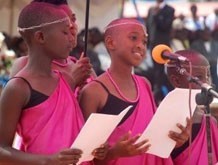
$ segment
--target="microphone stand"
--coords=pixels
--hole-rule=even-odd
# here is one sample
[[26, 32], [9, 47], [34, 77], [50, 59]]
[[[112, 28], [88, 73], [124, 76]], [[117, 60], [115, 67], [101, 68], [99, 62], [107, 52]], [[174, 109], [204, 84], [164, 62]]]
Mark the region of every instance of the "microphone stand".
[[201, 82], [198, 78], [191, 75], [186, 71], [187, 70], [183, 68], [182, 69], [181, 66], [177, 67], [178, 71], [181, 75], [185, 75], [186, 76], [188, 81], [191, 82], [193, 82], [201, 87], [201, 93], [198, 93], [196, 96], [196, 101], [197, 105], [203, 105], [205, 109], [206, 119], [206, 131], [207, 141], [208, 159], [208, 165], [212, 165], [213, 161], [212, 156], [212, 149], [211, 136], [210, 119], [211, 115], [210, 110], [210, 106], [209, 106], [213, 99], [213, 97], [214, 97], [218, 98], [218, 94], [211, 86], [206, 83]]

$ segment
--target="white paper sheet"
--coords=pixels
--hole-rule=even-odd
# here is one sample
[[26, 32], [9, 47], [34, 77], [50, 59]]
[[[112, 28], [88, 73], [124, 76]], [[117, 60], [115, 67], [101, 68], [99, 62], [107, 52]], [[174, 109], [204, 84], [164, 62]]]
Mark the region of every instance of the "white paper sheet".
[[95, 149], [101, 146], [100, 145], [104, 144], [112, 132], [116, 127], [128, 111], [132, 106], [128, 106], [127, 108], [122, 111], [119, 115], [111, 115], [95, 113], [92, 113], [81, 130], [79, 134], [74, 142], [71, 147], [72, 148], [77, 148], [82, 150], [83, 152], [82, 156], [79, 161], [78, 164], [79, 164], [84, 161], [89, 161], [93, 159], [92, 153], [94, 149]]
[[[171, 139], [168, 136], [170, 130], [177, 132], [180, 132], [180, 129], [175, 125], [178, 123], [183, 124], [181, 125], [186, 126], [186, 117], [189, 117], [189, 93], [188, 89], [184, 89], [176, 88], [167, 95], [161, 103], [158, 108], [156, 112], [148, 126], [141, 136], [137, 141], [137, 142], [141, 141], [145, 139], [149, 139], [149, 144], [150, 142], [151, 146], [147, 152], [148, 153], [164, 158], [169, 158], [170, 154], [175, 146], [176, 142]], [[199, 90], [192, 90], [191, 95], [191, 103], [192, 115], [193, 115], [196, 105], [195, 99], [195, 95], [201, 91]]]

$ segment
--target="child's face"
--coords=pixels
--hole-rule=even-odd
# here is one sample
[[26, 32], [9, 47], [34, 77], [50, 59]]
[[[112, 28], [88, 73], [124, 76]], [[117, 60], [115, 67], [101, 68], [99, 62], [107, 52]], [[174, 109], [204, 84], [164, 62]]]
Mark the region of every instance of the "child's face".
[[70, 29], [72, 34], [74, 38], [74, 40], [72, 42], [73, 47], [76, 47], [77, 43], [77, 39], [78, 27], [76, 23], [76, 14], [68, 7], [70, 6], [63, 4], [65, 5], [61, 5], [60, 8], [61, 9], [67, 14], [70, 19], [72, 25]]
[[58, 59], [67, 58], [69, 54], [72, 49], [72, 41], [75, 39], [70, 31], [71, 24], [70, 21], [65, 21], [54, 25], [50, 25], [52, 26], [46, 30], [45, 39], [46, 47], [48, 54], [56, 56], [54, 58]]
[[[210, 76], [211, 77], [209, 68], [204, 66], [204, 67], [202, 66], [201, 68], [200, 66], [196, 67], [194, 66], [192, 69], [192, 75], [193, 77], [197, 77], [201, 82], [211, 84], [211, 80]], [[199, 88], [200, 90], [200, 86], [194, 83], [193, 82], [192, 88], [194, 89], [198, 89]], [[186, 67], [187, 71], [189, 71], [188, 67], [187, 69]]]
[[[197, 77], [201, 82], [211, 84], [210, 73], [210, 71], [208, 67], [204, 66], [200, 67], [202, 66], [193, 66], [192, 71], [192, 75], [193, 77]], [[177, 82], [179, 82], [179, 85], [175, 87], [185, 88], [189, 88], [189, 83], [186, 76], [182, 75], [176, 75], [177, 79]], [[200, 86], [195, 83], [191, 83], [192, 87], [192, 89], [200, 89]], [[189, 71], [189, 67], [184, 67], [187, 71], [188, 73]]]
[[114, 38], [115, 42], [115, 50], [116, 56], [120, 56], [121, 58], [129, 63], [134, 66], [138, 66], [143, 60], [145, 58], [145, 54], [147, 47], [147, 35], [145, 29], [140, 25], [132, 24], [128, 24], [118, 27], [117, 27]]

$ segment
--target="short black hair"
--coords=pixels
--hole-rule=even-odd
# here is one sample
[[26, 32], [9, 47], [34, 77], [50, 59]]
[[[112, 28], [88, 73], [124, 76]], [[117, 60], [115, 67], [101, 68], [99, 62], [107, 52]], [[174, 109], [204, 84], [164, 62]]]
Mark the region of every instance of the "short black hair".
[[68, 5], [68, 4], [67, 0], [34, 0], [31, 2], [41, 2], [48, 3], [59, 6], [60, 5]]
[[22, 28], [26, 28], [39, 25], [43, 23], [51, 22], [56, 20], [61, 18], [60, 17], [56, 12], [58, 10], [59, 10], [56, 5], [51, 4], [47, 3], [40, 2], [32, 2], [24, 7], [20, 13], [18, 20], [18, 27]]
[[[18, 27], [22, 29], [23, 28], [27, 28], [37, 26], [44, 23], [50, 22], [63, 18], [66, 14], [62, 11], [55, 5], [47, 3], [41, 2], [31, 2], [31, 3], [25, 6], [22, 10], [19, 15], [18, 22]], [[32, 34], [35, 30], [39, 30], [37, 28], [32, 30], [28, 30], [25, 32], [19, 31], [22, 36], [24, 39], [25, 40], [28, 38], [24, 37], [28, 34]]]

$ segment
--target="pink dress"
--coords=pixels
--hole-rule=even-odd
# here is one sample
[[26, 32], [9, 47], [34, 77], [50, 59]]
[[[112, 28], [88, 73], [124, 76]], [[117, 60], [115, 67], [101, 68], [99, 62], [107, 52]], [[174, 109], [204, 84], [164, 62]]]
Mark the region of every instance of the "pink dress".
[[[154, 115], [156, 108], [153, 98], [153, 96], [150, 87], [142, 77], [136, 76], [136, 79], [138, 82], [140, 94], [139, 102], [134, 111], [125, 122], [118, 126], [114, 131], [108, 140], [110, 145], [112, 145], [117, 142], [120, 138], [130, 130], [131, 130], [133, 136], [143, 132], [146, 128], [148, 124], [151, 120], [153, 115]], [[172, 165], [173, 163], [172, 159], [171, 158], [165, 159], [149, 154], [144, 154], [140, 155], [131, 157], [122, 157], [111, 161], [106, 165]]]
[[21, 146], [21, 150], [25, 152], [33, 153], [38, 154], [52, 154], [57, 152], [65, 148], [69, 148], [72, 144], [79, 132], [84, 122], [82, 114], [77, 101], [74, 95], [73, 95], [69, 86], [61, 76], [60, 77], [59, 83], [56, 88], [48, 99], [40, 104], [30, 108], [24, 109], [18, 124], [17, 132], [22, 139]]
[[[189, 148], [188, 148], [178, 156], [174, 159], [175, 165], [189, 165], [187, 164], [194, 165], [207, 165], [208, 163], [207, 147], [206, 120], [205, 116], [204, 116], [202, 121], [201, 128], [198, 134], [192, 143]], [[218, 161], [218, 129], [216, 121], [215, 121], [212, 117], [210, 121], [211, 131], [211, 135], [212, 141], [211, 139], [212, 145], [212, 164], [215, 165]], [[189, 154], [189, 149], [191, 149], [191, 154]]]

